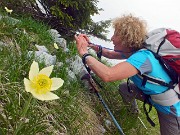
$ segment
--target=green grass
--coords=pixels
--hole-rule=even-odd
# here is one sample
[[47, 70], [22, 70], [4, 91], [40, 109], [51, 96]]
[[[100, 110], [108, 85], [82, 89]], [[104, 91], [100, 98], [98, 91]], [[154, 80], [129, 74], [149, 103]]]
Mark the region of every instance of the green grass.
[[[69, 135], [93, 135], [100, 134], [98, 127], [98, 125], [103, 125], [106, 130], [105, 135], [118, 135], [118, 132], [111, 119], [94, 93], [90, 93], [87, 89], [84, 88], [84, 84], [80, 81], [79, 77], [77, 81], [70, 81], [67, 76], [66, 68], [70, 66], [66, 61], [66, 60], [74, 57], [77, 53], [74, 43], [69, 42], [68, 47], [71, 51], [68, 53], [64, 53], [62, 49], [56, 50], [53, 46], [54, 41], [47, 31], [51, 28], [40, 22], [36, 22], [31, 18], [26, 17], [18, 18], [20, 21], [14, 25], [6, 16], [0, 20], [0, 41], [7, 45], [5, 46], [0, 45], [0, 119], [0, 135], [16, 135], [33, 135], [37, 134], [46, 135], [54, 135], [63, 133]], [[54, 92], [61, 98], [53, 101], [40, 101], [34, 98], [31, 101], [26, 113], [24, 115], [24, 111], [27, 106], [28, 101], [32, 94], [26, 92], [24, 86], [23, 81], [24, 77], [28, 78], [29, 70], [33, 60], [33, 56], [32, 58], [27, 57], [28, 51], [36, 51], [34, 44], [43, 45], [47, 47], [50, 53], [57, 56], [57, 60], [63, 62], [63, 66], [60, 68], [55, 65], [51, 77], [61, 77], [64, 81], [63, 86]], [[141, 111], [139, 116], [148, 128], [148, 130], [145, 129], [138, 118], [128, 113], [118, 92], [118, 86], [120, 82], [108, 83], [101, 82], [101, 80], [97, 78], [100, 83], [104, 86], [100, 93], [112, 112], [123, 129], [126, 135], [143, 135], [158, 134], [159, 127], [153, 128], [150, 125], [146, 120], [142, 107], [142, 103], [138, 101]], [[158, 125], [155, 109], [151, 113], [151, 117], [154, 117], [156, 124]], [[105, 126], [105, 120], [109, 119], [113, 123], [108, 127]], [[42, 63], [40, 63], [40, 69], [46, 66]]]

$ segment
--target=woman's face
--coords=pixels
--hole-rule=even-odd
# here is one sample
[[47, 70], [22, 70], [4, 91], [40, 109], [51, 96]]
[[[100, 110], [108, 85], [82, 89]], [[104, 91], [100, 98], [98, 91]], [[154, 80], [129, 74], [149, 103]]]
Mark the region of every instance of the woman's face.
[[121, 42], [119, 36], [115, 30], [114, 33], [112, 37], [111, 38], [112, 43], [113, 41], [114, 46], [114, 50], [122, 50], [123, 49], [123, 45], [122, 47]]

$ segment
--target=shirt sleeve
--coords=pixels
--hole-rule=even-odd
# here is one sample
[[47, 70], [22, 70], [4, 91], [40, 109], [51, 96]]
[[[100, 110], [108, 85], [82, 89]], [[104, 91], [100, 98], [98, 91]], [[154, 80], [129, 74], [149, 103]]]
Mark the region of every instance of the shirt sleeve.
[[147, 73], [151, 72], [152, 70], [152, 66], [150, 61], [148, 57], [148, 54], [150, 54], [146, 51], [139, 51], [135, 53], [129, 57], [126, 61], [127, 62], [134, 66], [138, 71], [139, 69], [140, 74]]

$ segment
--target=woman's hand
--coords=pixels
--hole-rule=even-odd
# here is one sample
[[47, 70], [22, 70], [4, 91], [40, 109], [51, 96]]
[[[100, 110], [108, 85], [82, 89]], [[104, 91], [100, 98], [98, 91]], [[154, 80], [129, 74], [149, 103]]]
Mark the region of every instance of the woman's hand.
[[86, 34], [81, 34], [81, 36], [83, 36], [89, 44], [90, 41], [89, 38]]
[[80, 55], [81, 56], [82, 56], [86, 53], [88, 53], [87, 48], [89, 44], [88, 42], [89, 40], [87, 36], [83, 34], [79, 34], [81, 35], [76, 35], [74, 36], [76, 41], [76, 45], [79, 53]]

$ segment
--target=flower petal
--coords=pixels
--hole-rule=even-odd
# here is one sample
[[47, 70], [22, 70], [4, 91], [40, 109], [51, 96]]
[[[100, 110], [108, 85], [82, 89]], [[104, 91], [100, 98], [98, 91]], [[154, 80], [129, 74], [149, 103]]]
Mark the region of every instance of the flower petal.
[[33, 61], [33, 62], [30, 68], [29, 75], [29, 79], [32, 80], [33, 80], [34, 77], [37, 76], [37, 75], [39, 71], [39, 67], [37, 62]]
[[51, 66], [43, 68], [39, 73], [40, 74], [44, 74], [48, 76], [49, 77], [52, 72], [54, 66], [52, 64]]
[[32, 89], [30, 85], [30, 83], [31, 83], [28, 79], [24, 78], [24, 83], [26, 92], [30, 92]]
[[37, 94], [33, 92], [32, 91], [32, 95], [39, 100], [43, 100], [41, 101], [48, 100], [52, 100], [59, 99], [59, 97], [55, 94], [51, 92], [47, 92], [46, 94]]
[[58, 45], [56, 44], [58, 43], [54, 43], [54, 47], [55, 49], [59, 49]]
[[65, 81], [60, 78], [51, 78], [52, 82], [52, 84], [51, 91], [56, 90], [62, 86], [64, 82]]

